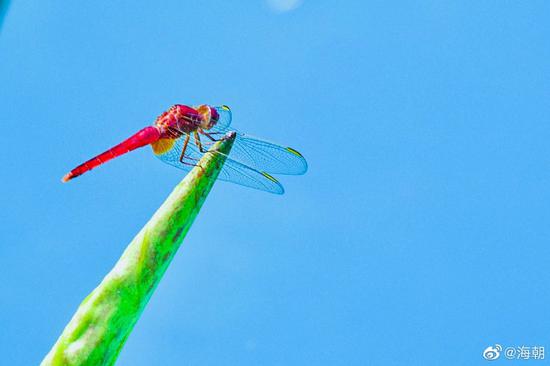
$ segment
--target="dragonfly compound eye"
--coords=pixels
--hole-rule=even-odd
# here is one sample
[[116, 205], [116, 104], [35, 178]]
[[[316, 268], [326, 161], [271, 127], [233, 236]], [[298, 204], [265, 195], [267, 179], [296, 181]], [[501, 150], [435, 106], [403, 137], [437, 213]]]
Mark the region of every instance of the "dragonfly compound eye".
[[211, 122], [215, 123], [219, 120], [219, 116], [220, 117], [218, 112], [215, 108], [211, 107], [210, 106], [211, 118]]

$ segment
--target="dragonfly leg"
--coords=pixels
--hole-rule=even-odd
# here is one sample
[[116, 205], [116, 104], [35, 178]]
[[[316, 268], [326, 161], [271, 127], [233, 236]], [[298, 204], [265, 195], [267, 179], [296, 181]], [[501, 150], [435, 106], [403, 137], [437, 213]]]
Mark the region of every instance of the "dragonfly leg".
[[204, 149], [200, 140], [200, 137], [198, 132], [196, 130], [194, 133], [195, 142], [199, 149], [201, 153], [204, 153], [208, 151]]
[[196, 162], [200, 161], [199, 160], [191, 157], [185, 156], [183, 156], [183, 157], [180, 161], [182, 164], [194, 167], [200, 167], [202, 170], [202, 166], [201, 166], [198, 164], [187, 162], [186, 163], [185, 159], [190, 160]]
[[187, 133], [185, 138], [183, 147], [180, 156], [179, 160], [180, 162], [185, 164], [183, 160], [184, 159], [184, 155], [189, 141], [190, 137], [189, 133]]
[[186, 157], [185, 154], [190, 138], [190, 134], [188, 133], [187, 133], [185, 138], [183, 147], [180, 156], [179, 160], [181, 164], [192, 166], [194, 167], [199, 166], [199, 167], [201, 166], [193, 163], [189, 163], [183, 160], [186, 159], [196, 161], [200, 160], [199, 159], [195, 159], [190, 157]]
[[198, 131], [203, 134], [207, 137], [212, 141], [214, 142], [219, 141], [213, 137], [212, 138], [212, 134], [217, 134], [215, 133], [208, 133], [201, 129]]
[[198, 166], [202, 168], [200, 165], [186, 162], [182, 160], [181, 162], [182, 164], [191, 166], [196, 167]]

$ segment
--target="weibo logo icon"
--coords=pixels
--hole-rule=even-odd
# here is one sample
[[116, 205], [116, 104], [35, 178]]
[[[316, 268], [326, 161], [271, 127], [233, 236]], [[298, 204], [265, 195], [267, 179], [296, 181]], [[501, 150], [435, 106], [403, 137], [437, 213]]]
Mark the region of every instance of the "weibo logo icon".
[[493, 345], [495, 346], [490, 346], [486, 348], [483, 352], [483, 358], [490, 361], [496, 360], [500, 357], [500, 353], [502, 350], [502, 346], [498, 344]]

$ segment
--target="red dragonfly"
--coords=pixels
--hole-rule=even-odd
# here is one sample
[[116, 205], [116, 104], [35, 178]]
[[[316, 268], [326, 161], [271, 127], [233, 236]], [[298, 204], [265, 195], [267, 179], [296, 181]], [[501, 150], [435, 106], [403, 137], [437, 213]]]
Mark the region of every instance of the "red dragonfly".
[[[141, 147], [151, 144], [154, 154], [163, 162], [184, 170], [192, 169], [203, 154], [207, 151], [207, 147], [216, 141], [228, 131], [232, 120], [230, 107], [202, 105], [195, 107], [176, 104], [157, 118], [153, 126], [145, 127], [124, 141], [78, 166], [63, 177], [62, 181], [66, 182], [114, 158]], [[233, 146], [219, 175], [218, 179], [277, 194], [284, 194], [284, 188], [271, 174], [301, 175], [307, 171], [307, 163], [304, 157], [294, 149], [251, 137], [237, 132]]]

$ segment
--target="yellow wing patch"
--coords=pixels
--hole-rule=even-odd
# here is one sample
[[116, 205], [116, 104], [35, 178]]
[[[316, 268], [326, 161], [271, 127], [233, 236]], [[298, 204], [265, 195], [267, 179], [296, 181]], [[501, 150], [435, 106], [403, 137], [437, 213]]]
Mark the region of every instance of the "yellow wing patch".
[[230, 108], [226, 105], [222, 105], [221, 107], [223, 110], [230, 111]]
[[270, 180], [276, 183], [278, 183], [278, 180], [274, 178], [274, 177], [269, 174], [265, 172], [261, 172], [261, 174]]
[[153, 151], [156, 155], [161, 155], [167, 152], [174, 146], [175, 142], [175, 140], [171, 138], [163, 138], [151, 144]]
[[303, 157], [301, 153], [300, 153], [296, 150], [292, 148], [288, 147], [287, 146], [286, 150], [295, 155], [299, 157]]

